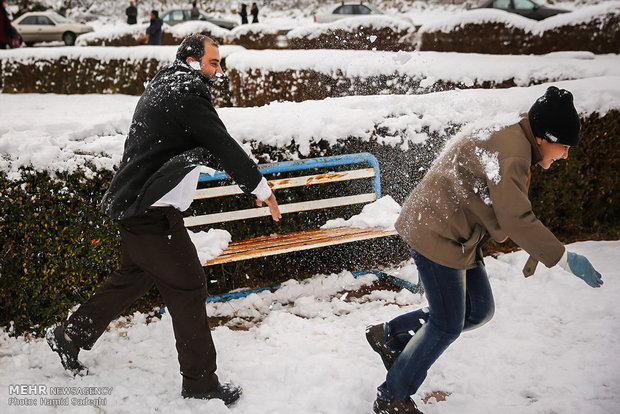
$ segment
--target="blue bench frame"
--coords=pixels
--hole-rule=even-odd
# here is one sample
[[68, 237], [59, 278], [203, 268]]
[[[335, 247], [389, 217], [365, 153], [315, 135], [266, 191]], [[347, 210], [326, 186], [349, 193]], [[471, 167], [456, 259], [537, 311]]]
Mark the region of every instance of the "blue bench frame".
[[[345, 165], [368, 163], [374, 170], [374, 177], [372, 181], [372, 187], [377, 199], [381, 197], [380, 168], [377, 160], [371, 153], [356, 153], [306, 159], [273, 163], [259, 165], [259, 169], [263, 175], [285, 172], [288, 172]], [[420, 283], [416, 284], [395, 277], [378, 270], [366, 270], [362, 271], [351, 272], [356, 277], [365, 274], [371, 273], [376, 275], [380, 279], [385, 280], [395, 285], [409, 290], [415, 293], [422, 293], [423, 289]], [[245, 290], [210, 296], [207, 299], [207, 303], [216, 302], [222, 302], [245, 297], [253, 293], [258, 293], [267, 290], [273, 290], [278, 289], [281, 285], [273, 286]], [[211, 182], [231, 179], [222, 171], [218, 171], [212, 175], [203, 173], [200, 175], [199, 182]]]

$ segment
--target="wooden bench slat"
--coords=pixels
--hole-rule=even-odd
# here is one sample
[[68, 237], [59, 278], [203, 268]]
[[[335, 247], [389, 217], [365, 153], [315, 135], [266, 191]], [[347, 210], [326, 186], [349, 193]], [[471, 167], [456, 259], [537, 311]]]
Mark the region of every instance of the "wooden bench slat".
[[[279, 207], [282, 214], [341, 206], [371, 202], [375, 201], [376, 197], [375, 193], [357, 194], [356, 195], [316, 200], [280, 205]], [[184, 224], [187, 227], [232, 221], [237, 220], [270, 216], [269, 207], [260, 207], [258, 208], [248, 209], [197, 216], [192, 216], [184, 218]]]
[[345, 227], [337, 227], [339, 228], [325, 229], [316, 229], [280, 234], [275, 234], [266, 236], [262, 236], [254, 238], [231, 243], [226, 250], [227, 252], [232, 253], [239, 251], [246, 250], [250, 248], [259, 247], [265, 245], [273, 247], [278, 245], [278, 243], [284, 244], [288, 243], [292, 240], [298, 242], [316, 239], [323, 236], [323, 234], [329, 234], [330, 237], [334, 237], [347, 234], [363, 232], [365, 229], [359, 229], [351, 230], [351, 228]]
[[254, 239], [231, 243], [227, 249], [218, 257], [202, 265], [207, 266], [285, 253], [322, 247], [356, 241], [389, 236], [397, 234], [395, 230], [363, 229], [344, 227], [329, 229], [318, 229], [272, 236], [264, 236]]
[[[356, 179], [371, 178], [375, 176], [375, 172], [374, 168], [362, 169], [311, 175], [291, 178], [272, 180], [267, 181], [272, 190], [296, 187], [345, 181]], [[203, 199], [234, 195], [243, 193], [238, 185], [229, 185], [227, 186], [215, 187], [197, 190], [196, 192], [195, 199]]]

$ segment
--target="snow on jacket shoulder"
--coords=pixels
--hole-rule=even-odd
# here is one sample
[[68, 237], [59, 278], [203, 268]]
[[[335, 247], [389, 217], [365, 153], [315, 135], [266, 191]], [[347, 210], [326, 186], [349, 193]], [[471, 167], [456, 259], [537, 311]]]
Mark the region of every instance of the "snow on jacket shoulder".
[[161, 70], [149, 84], [137, 104], [125, 146], [122, 161], [102, 201], [102, 211], [113, 219], [125, 219], [144, 213], [150, 206], [173, 188], [196, 166], [203, 165], [227, 172], [243, 191], [249, 194], [261, 182], [262, 176], [256, 165], [237, 142], [230, 136], [212, 104], [209, 81], [183, 63], [177, 62]]
[[518, 123], [504, 128], [485, 139], [468, 137], [452, 143], [445, 149], [406, 201], [395, 226], [397, 231], [410, 246], [428, 258], [442, 265], [459, 269], [467, 269], [475, 267], [476, 251], [480, 242], [487, 234], [497, 241], [502, 241], [509, 237], [539, 261], [550, 267], [558, 262], [564, 251], [563, 245], [534, 215], [528, 196], [528, 182], [531, 166], [542, 160], [542, 155], [536, 143], [526, 116]]

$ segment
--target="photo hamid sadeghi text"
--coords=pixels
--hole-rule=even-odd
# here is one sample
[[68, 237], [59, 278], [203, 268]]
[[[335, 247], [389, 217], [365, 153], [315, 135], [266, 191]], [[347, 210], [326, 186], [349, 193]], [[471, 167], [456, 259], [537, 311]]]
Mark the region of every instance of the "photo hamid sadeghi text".
[[111, 395], [113, 387], [60, 387], [50, 386], [43, 384], [10, 384], [9, 390], [8, 406], [89, 406], [98, 407], [107, 405], [107, 396]]

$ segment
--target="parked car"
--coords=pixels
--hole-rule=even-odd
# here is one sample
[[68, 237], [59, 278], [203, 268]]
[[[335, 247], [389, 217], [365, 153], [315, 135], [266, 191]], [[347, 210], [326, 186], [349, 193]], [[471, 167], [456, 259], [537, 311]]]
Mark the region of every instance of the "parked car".
[[69, 20], [57, 13], [52, 11], [47, 11], [43, 12], [29, 12], [22, 15], [13, 21], [14, 26], [22, 37], [25, 44], [31, 46], [37, 42], [57, 41], [62, 40], [68, 46], [74, 45], [77, 36], [86, 33], [94, 31], [91, 26], [79, 23], [70, 22]]
[[229, 30], [237, 26], [237, 22], [231, 20], [214, 17], [201, 10], [199, 12], [199, 17], [196, 19], [191, 17], [191, 9], [174, 9], [168, 10], [160, 16], [167, 25], [174, 25], [193, 20], [209, 22], [218, 26]]
[[492, 8], [518, 14], [528, 18], [540, 21], [547, 18], [558, 14], [571, 12], [568, 10], [551, 8], [546, 6], [537, 4], [531, 0], [487, 0], [475, 9], [488, 8]]
[[344, 3], [343, 3], [334, 7], [331, 12], [327, 14], [317, 15], [314, 16], [314, 21], [318, 23], [328, 23], [345, 18], [366, 15], [383, 15], [384, 13], [378, 8], [372, 4], [359, 2], [355, 3]]

